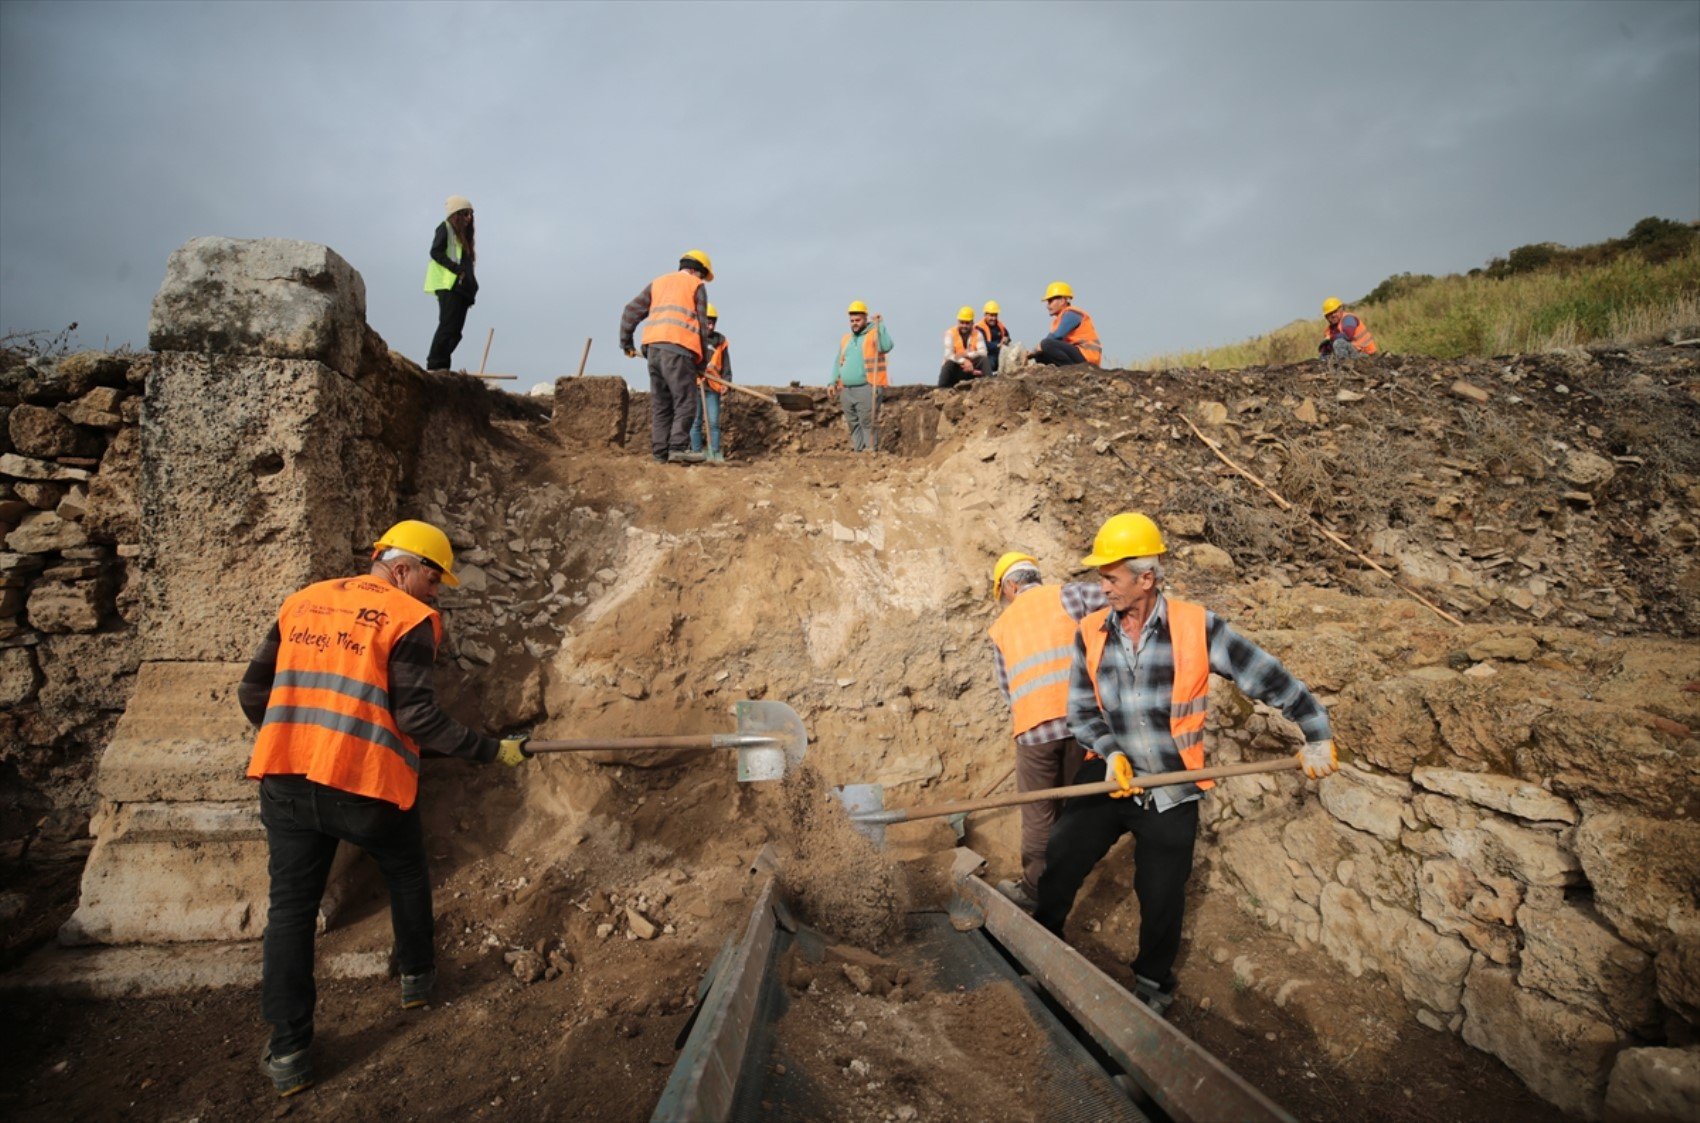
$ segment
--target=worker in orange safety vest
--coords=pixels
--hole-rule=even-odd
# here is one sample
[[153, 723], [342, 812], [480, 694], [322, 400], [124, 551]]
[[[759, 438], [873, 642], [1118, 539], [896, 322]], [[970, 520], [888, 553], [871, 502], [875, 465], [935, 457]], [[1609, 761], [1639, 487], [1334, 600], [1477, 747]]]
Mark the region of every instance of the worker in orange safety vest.
[[1329, 297], [1321, 304], [1326, 323], [1326, 336], [1319, 346], [1319, 358], [1353, 358], [1359, 355], [1377, 354], [1378, 348], [1373, 336], [1359, 317], [1347, 310], [1339, 297]]
[[1055, 281], [1046, 288], [1045, 303], [1052, 316], [1051, 331], [1044, 337], [1031, 357], [1034, 362], [1051, 365], [1102, 365], [1101, 343], [1093, 321], [1087, 313], [1072, 306], [1073, 294], [1071, 286], [1067, 282]]
[[[992, 595], [1003, 608], [989, 630], [998, 687], [1011, 710], [1017, 789], [1023, 793], [1070, 784], [1084, 756], [1067, 725], [1067, 685], [1078, 621], [1107, 603], [1095, 582], [1044, 585], [1036, 559], [1030, 554], [1013, 550], [1002, 555], [993, 568]], [[1026, 911], [1033, 912], [1051, 830], [1061, 806], [1058, 800], [1021, 804], [1020, 878], [1000, 881], [997, 888]]]
[[988, 351], [986, 338], [980, 326], [975, 323], [973, 308], [964, 305], [959, 311], [956, 323], [944, 332], [944, 360], [937, 383], [940, 388], [951, 388], [992, 372], [986, 363]]
[[1166, 596], [1163, 590], [1165, 545], [1156, 524], [1144, 514], [1126, 512], [1105, 521], [1081, 566], [1097, 569], [1107, 607], [1083, 618], [1074, 637], [1068, 692], [1068, 727], [1088, 752], [1075, 782], [1090, 783], [1113, 777], [1120, 789], [1107, 795], [1069, 799], [1052, 830], [1045, 869], [1039, 883], [1035, 919], [1059, 937], [1085, 877], [1124, 833], [1135, 835], [1133, 884], [1140, 915], [1139, 948], [1132, 962], [1136, 995], [1160, 1014], [1172, 1001], [1176, 984], [1173, 967], [1180, 948], [1185, 899], [1202, 799], [1213, 781], [1157, 787], [1148, 794], [1138, 786], [1138, 776], [1203, 767], [1210, 673], [1231, 679], [1247, 695], [1271, 706], [1300, 727], [1307, 739], [1299, 760], [1308, 777], [1320, 779], [1338, 768], [1328, 714], [1312, 692], [1277, 660], [1202, 606]]
[[515, 766], [528, 759], [523, 739], [497, 740], [466, 729], [438, 708], [431, 669], [443, 628], [433, 604], [442, 585], [457, 586], [451, 542], [438, 527], [408, 519], [395, 525], [376, 541], [368, 574], [319, 582], [288, 596], [238, 687], [238, 703], [259, 732], [246, 775], [259, 781], [260, 815], [269, 849], [270, 903], [263, 943], [262, 1013], [273, 1029], [261, 1065], [282, 1097], [296, 1094], [313, 1084], [310, 1056], [316, 995], [313, 964], [316, 915], [339, 842], [350, 842], [374, 858], [388, 886], [403, 1009], [427, 1005], [435, 975], [432, 895], [417, 796], [422, 756], [454, 756]]
[[641, 345], [650, 376], [651, 452], [658, 463], [702, 463], [706, 454], [691, 451], [690, 437], [698, 412], [697, 379], [709, 361], [706, 284], [714, 279], [713, 263], [704, 251], [692, 249], [681, 256], [678, 270], [653, 279], [623, 310], [619, 331], [620, 346], [627, 357], [638, 356], [634, 339], [637, 324], [646, 321]]

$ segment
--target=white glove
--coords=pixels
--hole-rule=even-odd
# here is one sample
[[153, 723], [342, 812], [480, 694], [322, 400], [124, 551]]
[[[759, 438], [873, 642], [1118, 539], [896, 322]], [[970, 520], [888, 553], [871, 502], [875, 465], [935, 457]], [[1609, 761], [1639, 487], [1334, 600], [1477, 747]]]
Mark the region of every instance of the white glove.
[[1316, 780], [1323, 778], [1338, 770], [1339, 766], [1333, 740], [1323, 741], [1307, 743], [1299, 755], [1302, 767], [1307, 777]]

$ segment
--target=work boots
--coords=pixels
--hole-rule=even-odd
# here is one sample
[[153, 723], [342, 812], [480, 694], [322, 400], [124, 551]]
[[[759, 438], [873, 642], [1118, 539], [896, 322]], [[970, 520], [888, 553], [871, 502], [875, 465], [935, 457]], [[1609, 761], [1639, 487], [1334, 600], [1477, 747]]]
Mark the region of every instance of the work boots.
[[693, 464], [705, 462], [705, 454], [700, 452], [682, 451], [670, 451], [668, 455], [668, 462]]
[[312, 1086], [314, 1080], [308, 1051], [303, 1049], [284, 1057], [274, 1057], [269, 1048], [262, 1055], [261, 1066], [266, 1075], [271, 1078], [279, 1096], [286, 1098], [303, 1091]]
[[1024, 911], [1030, 914], [1036, 910], [1036, 901], [1029, 895], [1020, 882], [1012, 879], [1005, 879], [998, 882], [996, 887], [998, 891]]
[[402, 994], [401, 1005], [403, 1009], [413, 1009], [425, 1007], [429, 1004], [431, 991], [436, 977], [436, 968], [432, 967], [417, 975], [401, 975], [400, 979]]

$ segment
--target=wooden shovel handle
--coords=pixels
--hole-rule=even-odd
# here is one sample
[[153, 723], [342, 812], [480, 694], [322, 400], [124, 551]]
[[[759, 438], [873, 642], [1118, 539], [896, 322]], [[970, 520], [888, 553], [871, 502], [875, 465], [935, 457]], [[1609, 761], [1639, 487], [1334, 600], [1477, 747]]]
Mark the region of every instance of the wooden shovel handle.
[[776, 743], [777, 739], [771, 736], [742, 734], [702, 734], [698, 735], [684, 735], [525, 742], [525, 750], [530, 753], [576, 752], [673, 749], [684, 750], [704, 750], [758, 748], [767, 747]]
[[[1119, 790], [1120, 785], [1114, 780], [1106, 781], [879, 812], [851, 816], [854, 822], [895, 823], [1050, 800], [1108, 793]], [[1297, 755], [1273, 761], [1221, 765], [1195, 770], [1136, 776], [1135, 784], [1144, 789], [1234, 776], [1297, 770], [1303, 765]]]

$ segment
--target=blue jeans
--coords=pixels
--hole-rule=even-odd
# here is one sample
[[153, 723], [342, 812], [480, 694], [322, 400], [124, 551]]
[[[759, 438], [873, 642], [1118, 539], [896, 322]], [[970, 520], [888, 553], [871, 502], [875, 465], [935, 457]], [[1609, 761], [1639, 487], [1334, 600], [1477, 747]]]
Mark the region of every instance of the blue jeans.
[[397, 965], [403, 975], [419, 974], [434, 966], [434, 916], [419, 804], [404, 813], [393, 803], [344, 792], [290, 774], [263, 777], [260, 787], [261, 814], [269, 849], [270, 903], [263, 943], [262, 1015], [272, 1025], [271, 1055], [285, 1057], [307, 1047], [312, 1040], [316, 987], [314, 977], [314, 942], [318, 908], [340, 840], [359, 846], [376, 861], [389, 888]]
[[690, 447], [692, 452], [704, 452], [704, 427], [706, 422], [708, 453], [717, 456], [721, 454], [721, 442], [720, 419], [722, 393], [704, 388], [702, 392], [704, 409], [700, 412], [691, 432]]

